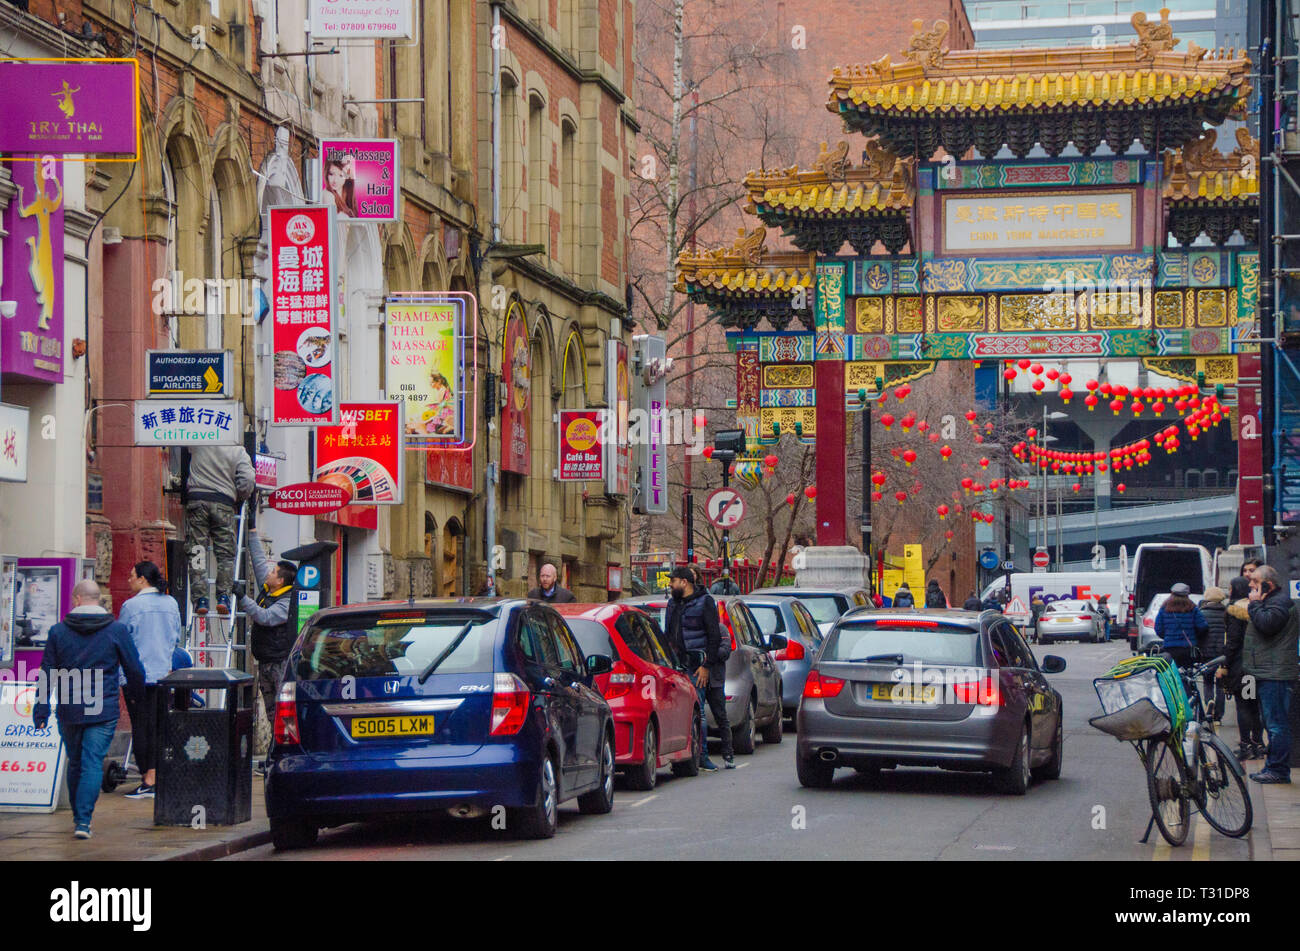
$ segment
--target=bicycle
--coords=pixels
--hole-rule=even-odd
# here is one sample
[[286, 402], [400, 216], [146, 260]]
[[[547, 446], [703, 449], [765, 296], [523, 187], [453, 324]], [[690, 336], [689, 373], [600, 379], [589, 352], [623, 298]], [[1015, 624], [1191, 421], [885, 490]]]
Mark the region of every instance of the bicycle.
[[[1095, 727], [1132, 743], [1144, 765], [1152, 816], [1141, 842], [1147, 843], [1153, 824], [1171, 846], [1180, 846], [1186, 841], [1192, 803], [1214, 829], [1227, 837], [1239, 838], [1248, 833], [1253, 821], [1253, 806], [1244, 779], [1244, 769], [1229, 748], [1215, 733], [1213, 721], [1207, 718], [1199, 688], [1200, 678], [1208, 671], [1218, 668], [1226, 659], [1221, 656], [1205, 663], [1179, 670], [1189, 702], [1189, 717], [1186, 726], [1176, 734], [1170, 728], [1169, 719], [1145, 697], [1131, 706], [1132, 715], [1122, 730], [1097, 724], [1107, 716], [1090, 721]], [[1150, 656], [1160, 651], [1154, 647], [1142, 652]], [[1145, 736], [1131, 735], [1147, 731]]]

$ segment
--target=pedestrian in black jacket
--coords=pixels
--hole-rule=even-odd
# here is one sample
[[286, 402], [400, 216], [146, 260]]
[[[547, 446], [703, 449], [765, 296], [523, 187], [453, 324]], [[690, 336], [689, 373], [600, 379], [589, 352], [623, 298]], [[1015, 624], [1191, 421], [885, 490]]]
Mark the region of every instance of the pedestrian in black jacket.
[[1264, 769], [1249, 776], [1255, 782], [1289, 784], [1292, 736], [1289, 717], [1294, 685], [1300, 674], [1300, 660], [1297, 653], [1300, 642], [1300, 617], [1284, 583], [1272, 566], [1264, 565], [1254, 571], [1248, 609], [1249, 621], [1243, 644], [1243, 673], [1253, 679], [1261, 705], [1261, 712], [1269, 737], [1267, 757]]
[[911, 608], [915, 606], [915, 602], [914, 597], [907, 583], [903, 582], [897, 591], [892, 601], [892, 606], [896, 608]]
[[[1226, 593], [1218, 587], [1210, 587], [1204, 594], [1199, 606], [1206, 623], [1206, 630], [1200, 633], [1197, 640], [1197, 647], [1202, 660], [1210, 660], [1224, 653], [1226, 625]], [[1226, 697], [1221, 685], [1216, 683], [1215, 672], [1207, 671], [1203, 677], [1203, 697], [1207, 704], [1207, 711], [1212, 720], [1218, 721], [1222, 719], [1226, 703]]]
[[963, 604], [963, 610], [970, 611], [978, 611], [982, 610], [982, 603], [973, 590]]
[[947, 599], [936, 579], [932, 579], [928, 582], [925, 597], [925, 608], [947, 608]]
[[129, 630], [100, 605], [100, 589], [93, 580], [82, 580], [72, 588], [73, 608], [60, 623], [52, 625], [43, 654], [35, 704], [31, 713], [36, 731], [47, 731], [52, 704], [56, 705], [58, 726], [68, 757], [67, 779], [74, 819], [74, 835], [81, 840], [91, 838], [91, 819], [103, 779], [103, 762], [114, 735], [119, 716], [118, 699], [119, 674], [125, 674], [127, 699], [135, 703], [144, 697], [145, 673]]
[[558, 584], [558, 572], [554, 564], [546, 563], [539, 570], [539, 585], [528, 592], [527, 599], [545, 601], [549, 603], [574, 603], [576, 599], [572, 592]]
[[670, 573], [671, 600], [667, 608], [665, 629], [673, 650], [684, 659], [689, 651], [703, 651], [704, 664], [695, 669], [691, 675], [698, 692], [701, 746], [701, 768], [710, 771], [718, 769], [708, 757], [705, 705], [712, 710], [721, 737], [724, 762], [727, 769], [735, 768], [731, 730], [726, 710], [725, 679], [726, 660], [721, 656], [723, 633], [720, 625], [717, 604], [711, 595], [701, 586], [696, 586], [694, 571], [681, 565]]
[[1225, 618], [1225, 649], [1226, 662], [1215, 674], [1225, 690], [1234, 697], [1237, 707], [1237, 720], [1240, 743], [1236, 753], [1239, 760], [1259, 759], [1264, 755], [1263, 726], [1258, 695], [1253, 691], [1245, 691], [1243, 681], [1243, 644], [1249, 621], [1248, 607], [1249, 579], [1243, 576], [1232, 579], [1229, 591], [1229, 602]]

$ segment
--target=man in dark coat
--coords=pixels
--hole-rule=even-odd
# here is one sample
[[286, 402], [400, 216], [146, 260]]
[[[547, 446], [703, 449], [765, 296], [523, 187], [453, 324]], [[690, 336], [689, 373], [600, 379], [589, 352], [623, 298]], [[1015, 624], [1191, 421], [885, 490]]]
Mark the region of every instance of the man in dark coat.
[[667, 608], [665, 630], [672, 647], [679, 657], [686, 658], [691, 651], [703, 652], [704, 664], [695, 669], [691, 675], [699, 695], [701, 751], [701, 768], [710, 771], [717, 769], [707, 755], [707, 719], [704, 711], [706, 703], [712, 711], [721, 736], [724, 762], [727, 769], [735, 768], [731, 731], [726, 708], [725, 681], [726, 661], [721, 654], [723, 636], [716, 601], [702, 586], [696, 585], [694, 573], [687, 567], [679, 566], [670, 573], [671, 599]]
[[1300, 638], [1300, 617], [1275, 569], [1266, 565], [1255, 570], [1249, 597], [1249, 621], [1243, 646], [1243, 673], [1254, 678], [1269, 739], [1265, 768], [1249, 777], [1259, 783], [1290, 783], [1291, 734], [1289, 712], [1295, 680], [1300, 676], [1300, 660], [1296, 654]]
[[555, 565], [546, 562], [540, 569], [538, 577], [539, 586], [530, 590], [527, 596], [529, 600], [539, 600], [551, 603], [572, 603], [577, 600], [571, 591], [558, 584], [558, 572]]
[[[1198, 637], [1197, 648], [1203, 662], [1224, 654], [1226, 629], [1226, 592], [1217, 587], [1211, 587], [1205, 591], [1199, 606], [1206, 623], [1206, 631]], [[1215, 671], [1205, 672], [1203, 679], [1203, 696], [1207, 705], [1207, 711], [1212, 720], [1218, 721], [1222, 719], [1226, 704], [1226, 697], [1221, 685], [1215, 683]]]
[[100, 590], [94, 580], [82, 580], [72, 588], [73, 608], [61, 622], [52, 626], [43, 652], [36, 701], [32, 709], [33, 725], [38, 732], [47, 730], [52, 704], [57, 705], [57, 722], [68, 756], [67, 779], [74, 819], [74, 835], [81, 840], [91, 838], [91, 819], [103, 780], [103, 762], [114, 735], [119, 716], [118, 687], [121, 673], [126, 677], [126, 696], [134, 703], [144, 698], [145, 672], [128, 628], [100, 605]]
[[963, 610], [972, 611], [978, 611], [982, 610], [982, 603], [973, 590], [963, 604]]

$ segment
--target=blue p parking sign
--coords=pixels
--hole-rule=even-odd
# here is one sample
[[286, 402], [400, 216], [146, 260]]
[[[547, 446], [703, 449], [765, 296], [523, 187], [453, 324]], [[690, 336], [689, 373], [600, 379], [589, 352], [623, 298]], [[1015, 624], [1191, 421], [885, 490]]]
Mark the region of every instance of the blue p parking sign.
[[314, 589], [319, 585], [320, 579], [320, 571], [316, 566], [306, 565], [300, 568], [297, 577], [299, 587], [307, 589]]

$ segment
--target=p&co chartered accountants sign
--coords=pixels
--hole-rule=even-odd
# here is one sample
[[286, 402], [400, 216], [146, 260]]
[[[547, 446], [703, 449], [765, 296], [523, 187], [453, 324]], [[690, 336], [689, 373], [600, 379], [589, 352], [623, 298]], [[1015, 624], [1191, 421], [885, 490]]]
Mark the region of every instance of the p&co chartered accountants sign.
[[1057, 251], [1107, 248], [1116, 250], [1135, 249], [1138, 241], [1136, 218], [1136, 193], [1133, 189], [1098, 191], [1005, 192], [988, 197], [971, 194], [946, 194], [942, 196], [943, 253], [997, 253], [1016, 250]]
[[134, 443], [138, 446], [193, 446], [206, 445], [235, 446], [242, 445], [244, 428], [243, 404], [236, 400], [219, 401], [190, 398], [171, 400], [136, 400], [133, 405], [134, 427]]

